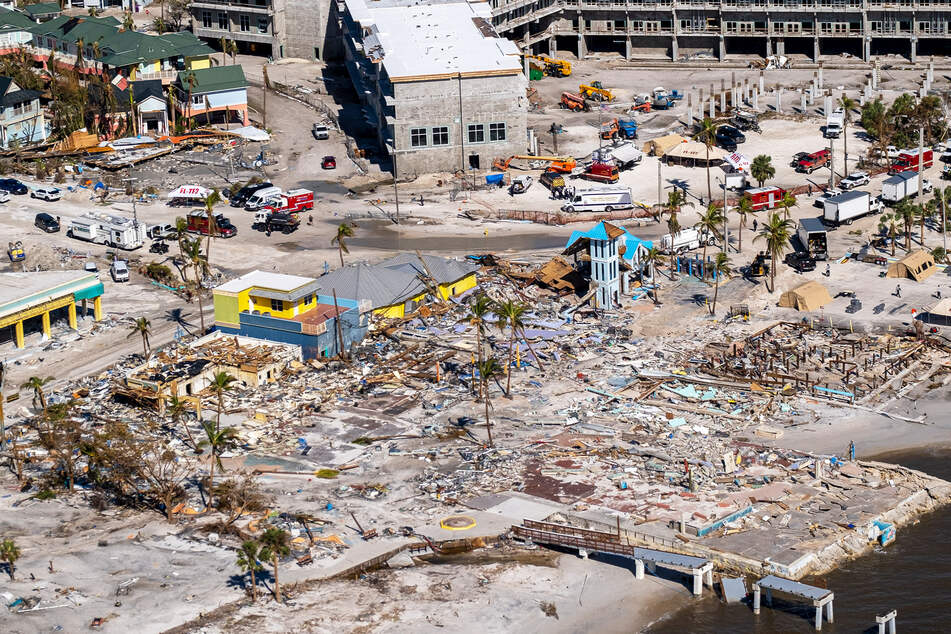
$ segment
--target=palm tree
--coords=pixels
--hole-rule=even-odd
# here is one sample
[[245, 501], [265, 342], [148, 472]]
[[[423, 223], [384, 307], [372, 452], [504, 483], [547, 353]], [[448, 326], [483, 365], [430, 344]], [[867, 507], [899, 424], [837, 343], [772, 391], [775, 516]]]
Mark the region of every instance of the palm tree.
[[259, 547], [258, 543], [252, 540], [246, 540], [237, 551], [237, 564], [241, 570], [250, 574], [251, 584], [252, 602], [256, 602], [256, 580], [255, 573], [263, 570], [263, 567], [258, 559], [259, 553]]
[[490, 412], [489, 380], [495, 380], [502, 375], [503, 370], [498, 362], [495, 358], [491, 357], [479, 363], [480, 380], [482, 384], [485, 410], [485, 416], [488, 439], [488, 445], [494, 446], [491, 429]]
[[206, 240], [205, 257], [210, 267], [210, 246], [212, 237], [218, 237], [219, 229], [214, 212], [214, 207], [222, 201], [222, 197], [218, 189], [213, 189], [209, 195], [205, 198], [204, 203], [209, 222], [208, 227], [208, 236]]
[[798, 202], [794, 195], [787, 191], [784, 191], [782, 198], [776, 203], [780, 207], [784, 209], [784, 219], [788, 221], [790, 208], [797, 206]]
[[290, 552], [289, 546], [290, 536], [287, 532], [276, 527], [270, 527], [265, 531], [260, 540], [262, 547], [260, 554], [261, 559], [271, 559], [274, 569], [274, 576], [275, 598], [280, 604], [281, 600], [278, 571], [278, 564], [281, 557], [287, 556]]
[[[848, 175], [848, 154], [847, 150], [848, 128], [851, 118], [853, 109], [857, 106], [857, 102], [843, 93], [838, 103], [843, 109], [844, 113], [843, 124], [843, 129], [844, 167], [843, 175]], [[834, 166], [832, 166], [833, 170], [834, 173]]]
[[173, 426], [181, 422], [184, 429], [193, 447], [197, 449], [198, 445], [192, 435], [187, 423], [184, 419], [187, 412], [186, 401], [174, 395], [170, 397], [167, 407], [167, 410], [171, 417]]
[[227, 42], [226, 38], [222, 36], [220, 39], [220, 42], [222, 54], [222, 58], [221, 65], [224, 66], [225, 64], [227, 52], [226, 50]]
[[923, 204], [916, 205], [916, 216], [918, 217], [920, 229], [920, 243], [923, 249], [925, 247], [925, 224], [927, 220], [933, 217], [937, 210], [938, 202], [935, 198]]
[[[482, 340], [484, 336], [484, 330], [486, 318], [492, 311], [494, 303], [487, 295], [481, 293], [475, 296], [470, 306], [470, 311], [468, 317], [469, 321], [476, 326], [478, 367], [481, 367], [483, 357]], [[478, 397], [482, 398], [482, 383], [480, 380], [478, 390]]]
[[225, 471], [220, 459], [220, 454], [237, 444], [237, 433], [235, 429], [228, 427], [218, 430], [215, 427], [210, 421], [203, 421], [202, 426], [207, 437], [199, 443], [199, 447], [210, 447], [211, 451], [210, 477], [209, 480], [209, 495], [208, 508], [212, 507], [214, 484], [213, 480], [214, 476], [215, 466], [217, 465], [220, 470]]
[[722, 275], [728, 275], [730, 271], [730, 260], [726, 253], [721, 251], [716, 254], [711, 269], [715, 279], [715, 293], [712, 307], [711, 314], [715, 315], [720, 279]]
[[206, 256], [202, 252], [200, 239], [197, 238], [193, 240], [186, 240], [184, 244], [186, 256], [194, 270], [196, 293], [199, 305], [200, 324], [202, 335], [205, 331], [205, 322], [204, 318], [202, 292], [203, 288], [201, 279], [209, 270], [208, 264]]
[[335, 243], [338, 248], [340, 259], [340, 264], [342, 268], [344, 265], [343, 253], [350, 254], [346, 244], [346, 240], [354, 235], [354, 231], [353, 230], [356, 225], [352, 224], [343, 223], [338, 226], [336, 235], [331, 241], [331, 245], [332, 247]]
[[516, 332], [523, 327], [523, 317], [529, 308], [525, 305], [509, 300], [498, 304], [496, 310], [499, 318], [498, 323], [500, 330], [507, 326], [509, 329], [509, 349], [507, 369], [507, 377], [506, 396], [511, 399], [511, 384], [512, 366], [515, 347], [515, 342]]
[[227, 41], [227, 50], [231, 57], [232, 61], [232, 65], [236, 65], [236, 56], [238, 52], [238, 47], [234, 39]]
[[7, 571], [10, 577], [11, 581], [15, 580], [15, 563], [20, 557], [20, 550], [12, 539], [4, 539], [0, 544], [0, 560], [1, 560], [7, 563]]
[[130, 328], [130, 332], [126, 338], [130, 338], [136, 335], [141, 335], [143, 346], [143, 356], [147, 358], [150, 350], [149, 337], [151, 333], [149, 320], [145, 317], [141, 317], [136, 319]]
[[902, 223], [904, 228], [905, 244], [905, 251], [911, 251], [911, 238], [912, 228], [915, 217], [915, 212], [914, 205], [908, 198], [904, 198], [895, 205], [894, 212], [896, 216]]
[[77, 39], [76, 45], [77, 49], [76, 60], [74, 65], [74, 69], [79, 73], [81, 73], [84, 67], [84, 56], [85, 40], [81, 37]]
[[[185, 244], [189, 241], [188, 224], [186, 219], [182, 217], [176, 217], [173, 229], [174, 233], [175, 239], [179, 247], [180, 255], [182, 261], [187, 263]], [[187, 267], [182, 267], [182, 274], [184, 281], [187, 281]]]
[[743, 230], [746, 226], [747, 218], [755, 213], [753, 206], [752, 199], [746, 196], [742, 196], [739, 201], [735, 210], [740, 218], [738, 247], [740, 252], [742, 252], [742, 240]]
[[652, 295], [655, 305], [659, 304], [657, 275], [656, 274], [658, 266], [662, 260], [662, 256], [659, 250], [655, 247], [651, 247], [645, 254], [642, 260], [642, 266], [645, 267], [650, 266], [651, 268], [653, 283]]
[[767, 249], [771, 256], [770, 275], [771, 288], [769, 292], [775, 292], [775, 275], [780, 257], [789, 244], [791, 236], [791, 225], [790, 221], [782, 219], [778, 213], [774, 212], [769, 215], [769, 220], [764, 224], [759, 234], [754, 240], [763, 239], [766, 243]]
[[218, 409], [215, 428], [217, 432], [220, 428], [220, 420], [223, 407], [223, 394], [231, 389], [231, 384], [237, 379], [225, 372], [222, 371], [215, 374], [209, 386], [209, 388], [217, 395]]
[[751, 176], [757, 181], [759, 187], [763, 186], [765, 182], [775, 176], [775, 168], [771, 163], [771, 156], [763, 154], [755, 157], [751, 163], [750, 172]]
[[[668, 201], [665, 206], [669, 215], [667, 223], [669, 233], [672, 239], [676, 237], [681, 231], [681, 227], [677, 215], [684, 202], [684, 195], [680, 190], [674, 189], [668, 193]], [[676, 270], [676, 251], [671, 247], [670, 254], [670, 275], [672, 282], [674, 279], [674, 273]]]
[[718, 239], [722, 239], [722, 235], [720, 229], [725, 219], [725, 217], [722, 209], [711, 201], [708, 205], [706, 212], [701, 214], [697, 226], [701, 229], [701, 233], [703, 241], [702, 260], [706, 262], [707, 239], [705, 237], [711, 235]]
[[43, 378], [36, 376], [32, 376], [19, 387], [22, 389], [31, 389], [33, 392], [33, 405], [39, 402], [44, 415], [47, 411], [47, 403], [44, 391], [42, 387], [55, 379], [52, 376]]
[[719, 125], [708, 117], [704, 117], [700, 124], [700, 128], [698, 133], [693, 138], [703, 143], [706, 148], [706, 171], [708, 190], [708, 199], [713, 200], [710, 170], [710, 150], [716, 143], [716, 133]]
[[187, 95], [188, 97], [187, 102], [188, 114], [187, 118], [189, 131], [193, 126], [193, 116], [192, 112], [193, 108], [192, 99], [192, 95], [194, 87], [197, 82], [197, 79], [194, 72], [190, 71], [181, 79], [188, 86]]
[[130, 31], [134, 30], [134, 22], [133, 17], [131, 12], [124, 12], [122, 23], [121, 25], [124, 30]]
[[879, 226], [880, 230], [884, 231], [886, 235], [890, 240], [891, 246], [891, 256], [895, 257], [896, 243], [895, 238], [899, 235], [898, 226], [900, 220], [897, 214], [893, 213], [882, 214], [879, 220]]

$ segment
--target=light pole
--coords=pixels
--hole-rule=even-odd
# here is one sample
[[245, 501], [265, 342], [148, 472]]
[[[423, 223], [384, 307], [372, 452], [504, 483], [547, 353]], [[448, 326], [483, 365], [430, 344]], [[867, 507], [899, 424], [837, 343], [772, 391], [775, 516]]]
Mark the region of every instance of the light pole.
[[718, 176], [716, 181], [723, 187], [723, 246], [722, 251], [728, 254], [729, 233], [728, 230], [728, 218], [727, 191], [726, 178], [722, 182]]
[[129, 170], [129, 177], [122, 180], [130, 184], [133, 212], [133, 226], [137, 229], [138, 225], [136, 203], [134, 184], [138, 179], [133, 176], [133, 167], [130, 163]]
[[388, 146], [393, 160], [393, 181], [396, 211], [395, 224], [400, 225], [399, 216], [399, 206], [398, 187], [397, 183], [398, 179], [398, 162], [397, 151], [394, 146]]

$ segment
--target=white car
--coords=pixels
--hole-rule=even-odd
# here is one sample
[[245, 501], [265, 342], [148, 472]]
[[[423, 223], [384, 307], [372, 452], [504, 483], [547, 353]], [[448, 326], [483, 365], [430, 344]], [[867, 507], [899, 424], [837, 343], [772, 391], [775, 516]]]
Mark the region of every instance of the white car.
[[61, 199], [62, 193], [59, 188], [51, 187], [43, 187], [32, 190], [30, 194], [32, 198], [41, 199], [48, 201], [55, 201]]
[[2, 190], [0, 190], [0, 203], [4, 203], [9, 202], [10, 198], [10, 193], [6, 191]]
[[110, 267], [110, 274], [114, 282], [129, 282], [129, 270], [126, 262], [122, 260], [115, 260]]
[[839, 187], [844, 190], [849, 190], [859, 186], [868, 184], [871, 181], [869, 176], [866, 172], [858, 171], [849, 174], [839, 182]]
[[813, 204], [817, 207], [823, 207], [826, 200], [844, 192], [840, 189], [836, 188], [827, 188], [823, 193], [819, 194]]

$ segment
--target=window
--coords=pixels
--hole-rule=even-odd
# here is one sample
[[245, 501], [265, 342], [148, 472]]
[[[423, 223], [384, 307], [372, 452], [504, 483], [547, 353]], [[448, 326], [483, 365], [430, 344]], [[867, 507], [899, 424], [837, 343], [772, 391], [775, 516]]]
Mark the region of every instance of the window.
[[192, 105], [195, 106], [199, 106], [203, 105], [204, 101], [204, 97], [201, 95], [192, 95]]
[[284, 310], [283, 300], [275, 299], [270, 299], [271, 306], [271, 310], [280, 312]]
[[444, 146], [449, 145], [449, 128], [445, 126], [441, 126], [432, 128], [432, 146]]
[[428, 144], [428, 136], [426, 128], [410, 128], [410, 135], [411, 147], [426, 147]]
[[309, 293], [311, 294], [305, 295], [302, 299], [302, 305], [307, 305], [313, 302], [314, 297], [313, 293]]
[[485, 124], [470, 124], [467, 126], [468, 132], [468, 143], [485, 143]]
[[239, 15], [239, 21], [240, 31], [245, 32], [250, 31], [250, 16], [246, 15]]
[[263, 34], [267, 34], [269, 29], [268, 18], [259, 18], [257, 23], [258, 33]]
[[489, 139], [491, 142], [506, 141], [506, 125], [503, 121], [499, 123], [489, 123]]
[[227, 13], [223, 12], [218, 12], [217, 18], [218, 24], [218, 28], [221, 30], [229, 30], [229, 22]]
[[202, 11], [202, 26], [205, 28], [212, 28], [212, 15], [210, 11]]

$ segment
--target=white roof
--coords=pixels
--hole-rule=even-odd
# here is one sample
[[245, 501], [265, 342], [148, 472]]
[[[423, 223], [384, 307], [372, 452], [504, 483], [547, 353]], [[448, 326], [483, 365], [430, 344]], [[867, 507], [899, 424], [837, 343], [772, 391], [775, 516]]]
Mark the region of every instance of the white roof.
[[624, 144], [614, 149], [612, 153], [613, 157], [618, 161], [623, 162], [633, 161], [643, 156], [643, 153], [632, 144]]
[[266, 131], [253, 126], [247, 126], [229, 130], [230, 133], [239, 135], [243, 138], [253, 141], [265, 142], [270, 140], [270, 134]]
[[237, 293], [252, 287], [260, 287], [279, 291], [288, 292], [314, 281], [314, 278], [259, 271], [253, 271], [214, 288], [217, 290], [226, 292]]
[[488, 3], [459, 1], [420, 5], [394, 2], [369, 6], [366, 0], [346, 0], [347, 8], [354, 20], [369, 34], [364, 39], [365, 54], [373, 61], [382, 63], [391, 79], [436, 75], [445, 76], [457, 73], [474, 74], [504, 71], [515, 73], [523, 70], [517, 46], [510, 40], [497, 36], [491, 26], [491, 15]]

